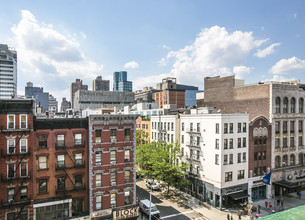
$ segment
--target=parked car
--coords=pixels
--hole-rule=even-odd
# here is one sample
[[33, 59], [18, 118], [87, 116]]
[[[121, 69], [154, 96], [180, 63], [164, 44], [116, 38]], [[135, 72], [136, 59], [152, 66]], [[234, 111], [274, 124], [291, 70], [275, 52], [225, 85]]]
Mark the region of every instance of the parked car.
[[160, 212], [156, 206], [156, 205], [151, 202], [147, 199], [143, 200], [141, 200], [139, 204], [140, 210], [140, 211], [149, 216], [149, 211], [151, 208], [151, 216], [157, 219], [161, 218], [160, 217]]
[[152, 179], [148, 179], [147, 181], [146, 179], [146, 185], [148, 188], [152, 188], [152, 190], [159, 190], [160, 188], [160, 183], [156, 182], [155, 183]]

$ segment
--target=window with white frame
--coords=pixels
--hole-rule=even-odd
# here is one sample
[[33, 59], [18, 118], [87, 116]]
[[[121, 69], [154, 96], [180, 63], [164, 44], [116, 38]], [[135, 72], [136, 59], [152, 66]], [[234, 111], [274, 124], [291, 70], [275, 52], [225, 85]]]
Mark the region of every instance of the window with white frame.
[[20, 176], [22, 177], [26, 177], [28, 175], [27, 171], [28, 163], [24, 162], [23, 162], [21, 163], [20, 164]]
[[124, 162], [130, 162], [131, 161], [130, 156], [131, 150], [130, 149], [126, 149], [124, 152]]
[[131, 181], [131, 177], [130, 179], [131, 175], [131, 171], [129, 170], [125, 170], [124, 173], [124, 182], [126, 183], [130, 183]]
[[117, 174], [116, 170], [112, 170], [110, 173], [110, 184], [112, 185], [116, 185], [117, 178]]
[[95, 183], [96, 181], [96, 187], [102, 187], [102, 173], [99, 173], [95, 175], [95, 181], [96, 179]]
[[75, 134], [75, 145], [79, 145], [78, 146], [83, 144], [82, 139], [82, 133], [79, 133]]
[[20, 153], [26, 153], [27, 151], [27, 139], [21, 139], [20, 142]]
[[39, 156], [38, 161], [39, 164], [38, 165], [39, 169], [47, 169], [47, 156]]
[[111, 207], [116, 207], [116, 193], [111, 193], [110, 196], [110, 203]]
[[102, 195], [98, 195], [95, 197], [96, 203], [96, 210], [101, 210], [102, 208]]
[[15, 115], [7, 115], [7, 129], [15, 129]]
[[11, 188], [7, 189], [7, 197], [9, 204], [12, 200], [13, 201], [14, 198], [15, 188]]
[[95, 143], [101, 143], [102, 141], [102, 130], [95, 130]]
[[59, 134], [61, 135], [57, 135], [57, 146], [60, 147], [64, 147], [65, 145], [65, 135], [63, 134]]
[[19, 125], [21, 129], [26, 129], [27, 127], [27, 115], [26, 114], [22, 114], [21, 116], [20, 114], [20, 125]]
[[15, 139], [8, 139], [7, 142], [7, 154], [15, 154]]
[[28, 193], [27, 186], [23, 186], [22, 188], [21, 186], [20, 195], [20, 199], [23, 200], [27, 200], [28, 198]]
[[124, 199], [125, 205], [127, 205], [131, 204], [130, 193], [130, 191], [125, 191], [124, 194]]
[[75, 155], [75, 165], [79, 165], [77, 166], [82, 165], [83, 165], [83, 157], [82, 153], [78, 153], [76, 154]]
[[62, 168], [65, 167], [65, 155], [57, 155], [57, 166], [58, 168]]
[[116, 150], [111, 150], [110, 153], [110, 163], [116, 163]]
[[15, 163], [11, 163], [7, 164], [7, 177], [10, 178], [15, 178]]
[[101, 165], [102, 163], [102, 152], [100, 151], [96, 152], [95, 153], [95, 165]]
[[244, 170], [238, 170], [238, 179], [244, 179]]

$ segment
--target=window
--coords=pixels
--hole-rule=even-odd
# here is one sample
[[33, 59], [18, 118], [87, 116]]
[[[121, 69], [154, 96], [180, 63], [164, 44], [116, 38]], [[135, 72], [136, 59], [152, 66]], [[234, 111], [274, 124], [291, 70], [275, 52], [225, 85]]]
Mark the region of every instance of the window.
[[27, 151], [27, 139], [20, 139], [20, 153], [26, 153]]
[[228, 139], [224, 139], [224, 149], [228, 149]]
[[174, 123], [172, 121], [171, 126], [171, 131], [175, 130], [174, 129]]
[[232, 164], [233, 164], [233, 154], [230, 154], [229, 157], [229, 163]]
[[303, 113], [304, 111], [304, 102], [303, 98], [300, 98], [299, 101], [299, 113]]
[[130, 158], [131, 154], [130, 156], [131, 150], [130, 149], [126, 149], [124, 152], [124, 162], [130, 162], [131, 160], [131, 156]]
[[115, 165], [116, 161], [116, 151], [115, 150], [111, 150], [110, 153], [110, 163], [114, 163]]
[[224, 165], [227, 165], [228, 163], [228, 155], [224, 155]]
[[275, 159], [275, 168], [277, 168], [281, 167], [281, 157], [280, 156], [276, 156]]
[[275, 148], [280, 148], [280, 138], [275, 138]]
[[256, 152], [254, 152], [254, 161], [257, 161], [258, 159], [258, 153]]
[[197, 150], [197, 155], [196, 153], [197, 157], [196, 159], [199, 160], [200, 158], [200, 152], [201, 151]]
[[181, 138], [181, 143], [184, 143], [184, 135], [182, 135]]
[[304, 154], [303, 153], [299, 153], [299, 165], [303, 165], [304, 163]]
[[131, 178], [131, 171], [129, 170], [125, 170], [124, 173], [124, 183], [130, 183], [131, 181], [130, 176]]
[[241, 153], [238, 153], [238, 158], [237, 163], [241, 163]]
[[299, 132], [303, 132], [303, 121], [299, 120], [298, 125], [299, 129], [298, 127], [299, 131]]
[[238, 170], [238, 179], [244, 179], [244, 170]]
[[81, 175], [75, 175], [74, 180], [75, 178], [75, 186], [78, 187], [84, 186], [83, 185], [83, 176]]
[[20, 199], [23, 200], [27, 200], [28, 199], [28, 195], [27, 186], [22, 186], [20, 190]]
[[114, 170], [115, 171], [111, 171], [110, 174], [110, 181], [111, 185], [116, 185], [117, 172]]
[[76, 213], [82, 213], [83, 211], [83, 200], [81, 199], [75, 199], [75, 205]]
[[61, 134], [59, 135], [57, 135], [57, 146], [60, 147], [64, 147], [65, 145], [65, 135]]
[[111, 207], [115, 207], [116, 205], [116, 193], [111, 193], [110, 198], [110, 203]]
[[287, 123], [288, 125], [287, 121], [283, 121], [283, 133], [287, 133]]
[[241, 138], [238, 138], [238, 148], [241, 148]]
[[99, 151], [95, 153], [95, 165], [101, 165], [102, 163], [102, 153], [103, 152]]
[[142, 124], [142, 129], [145, 129], [145, 124]]
[[290, 147], [294, 147], [295, 145], [294, 141], [294, 137], [292, 135], [290, 138]]
[[295, 113], [295, 98], [294, 97], [290, 99], [292, 100], [289, 102], [291, 102], [290, 105], [290, 111], [291, 113]]
[[130, 136], [131, 132], [131, 130], [132, 129], [128, 128], [124, 130], [125, 141], [130, 141], [131, 139], [131, 134]]
[[287, 137], [283, 138], [283, 146], [284, 148], [288, 147], [287, 142], [287, 138], [285, 138]]
[[238, 131], [236, 132], [241, 133], [241, 123], [238, 123]]
[[225, 172], [225, 182], [232, 181], [232, 172]]
[[228, 132], [228, 123], [224, 123], [224, 133], [227, 134]]
[[262, 154], [262, 160], [266, 160], [266, 151], [263, 151]]
[[173, 138], [174, 140], [173, 135], [173, 134], [171, 134], [171, 142], [173, 142]]
[[243, 141], [243, 146], [245, 149], [246, 145], [246, 138], [244, 136]]
[[181, 148], [181, 155], [184, 156], [184, 148]]
[[43, 134], [42, 134], [38, 136], [39, 147], [42, 148], [46, 148], [47, 146], [47, 135]]
[[217, 154], [215, 154], [215, 164], [218, 165], [219, 165], [219, 155]]
[[75, 154], [75, 165], [83, 165], [82, 155], [83, 157], [82, 153], [77, 153], [79, 154]]
[[14, 201], [14, 198], [15, 188], [10, 188], [8, 189], [7, 190], [7, 198], [9, 203]]
[[246, 162], [247, 161], [246, 156], [246, 152], [244, 152], [243, 155], [243, 162]]
[[218, 134], [219, 134], [219, 123], [216, 123], [215, 133]]
[[102, 174], [100, 173], [98, 174], [96, 174], [95, 178], [96, 182], [95, 180], [96, 186], [97, 187], [102, 187]]
[[197, 132], [200, 132], [200, 123], [197, 123]]
[[11, 213], [7, 213], [7, 220], [15, 220], [16, 219], [15, 214], [15, 212], [9, 212]]
[[11, 139], [7, 140], [7, 153], [10, 154], [15, 154], [15, 139]]
[[184, 131], [184, 122], [182, 122], [182, 126], [181, 130]]
[[295, 156], [296, 155], [292, 154], [290, 156], [290, 166], [294, 166], [295, 164]]
[[230, 123], [230, 133], [233, 133], [233, 123]]
[[301, 136], [299, 136], [299, 141], [298, 139], [299, 144], [298, 142], [299, 146], [303, 146], [303, 137]]
[[76, 134], [75, 135], [75, 145], [82, 145], [83, 144], [82, 141], [82, 134], [80, 133]]
[[200, 144], [200, 137], [197, 137], [197, 146], [201, 145]]
[[284, 155], [282, 160], [282, 164], [283, 166], [287, 166], [288, 164], [288, 156], [286, 155]]
[[110, 138], [111, 142], [116, 142], [117, 138], [117, 129], [110, 129]]
[[168, 122], [167, 126], [168, 124], [167, 129], [169, 132], [170, 128], [170, 122]]
[[294, 133], [295, 129], [295, 122], [294, 121], [290, 121], [290, 133]]
[[27, 172], [27, 168], [28, 164], [25, 162], [21, 162], [20, 165], [20, 176], [22, 177], [26, 177], [28, 175]]
[[102, 208], [102, 195], [97, 195], [95, 199], [96, 201], [96, 210], [101, 210]]
[[261, 160], [262, 158], [261, 152], [258, 152], [258, 160]]
[[39, 169], [47, 169], [47, 156], [40, 156], [38, 160], [39, 165]]
[[47, 179], [42, 179], [40, 180], [39, 181], [39, 193], [47, 193]]
[[125, 205], [129, 205], [131, 202], [130, 195], [130, 191], [125, 191], [124, 194], [124, 201]]
[[58, 168], [62, 168], [65, 167], [65, 155], [57, 155], [57, 166]]
[[8, 179], [9, 178], [15, 178], [15, 163], [11, 163], [7, 164]]
[[288, 99], [286, 96], [283, 101], [283, 113], [288, 113]]
[[95, 130], [95, 143], [101, 143], [102, 141], [102, 130]]
[[244, 133], [247, 132], [247, 123], [243, 123], [243, 131]]
[[7, 118], [7, 129], [15, 129], [15, 115], [8, 115]]
[[232, 149], [233, 149], [233, 139], [231, 139], [233, 138], [229, 139], [229, 148]]
[[280, 121], [275, 121], [275, 133], [278, 134], [280, 133]]
[[219, 139], [215, 139], [215, 149], [219, 149]]
[[280, 97], [276, 97], [275, 104], [275, 109], [276, 111], [274, 112], [279, 113], [282, 111], [280, 111], [281, 107], [281, 101]]
[[24, 114], [20, 115], [20, 128], [22, 129], [26, 129], [27, 127], [27, 115], [22, 115]]
[[64, 177], [61, 177], [57, 178], [57, 189], [58, 191], [62, 191], [65, 190], [65, 178]]

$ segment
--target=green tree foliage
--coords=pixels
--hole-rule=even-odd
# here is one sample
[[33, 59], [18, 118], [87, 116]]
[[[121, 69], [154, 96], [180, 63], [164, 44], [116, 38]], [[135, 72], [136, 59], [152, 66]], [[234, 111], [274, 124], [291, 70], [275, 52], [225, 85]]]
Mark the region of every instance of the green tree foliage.
[[186, 186], [190, 183], [185, 178], [185, 172], [188, 168], [188, 164], [184, 163], [183, 164], [179, 163], [179, 158], [181, 157], [180, 148], [179, 144], [168, 144], [164, 142], [154, 142], [147, 144], [142, 144], [137, 146], [137, 165], [142, 169], [142, 173], [147, 176], [154, 179], [163, 180], [167, 185], [168, 193], [170, 186]]
[[148, 133], [147, 133], [142, 130], [136, 130], [136, 144], [137, 146], [142, 144], [146, 144], [148, 141], [147, 142]]

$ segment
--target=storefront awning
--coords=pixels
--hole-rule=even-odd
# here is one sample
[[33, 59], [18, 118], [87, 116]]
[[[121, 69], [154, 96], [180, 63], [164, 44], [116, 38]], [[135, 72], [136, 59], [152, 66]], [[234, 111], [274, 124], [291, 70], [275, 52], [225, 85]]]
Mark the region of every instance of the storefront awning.
[[244, 191], [240, 191], [240, 192], [233, 193], [228, 195], [229, 196], [235, 200], [239, 200], [245, 198], [249, 197], [248, 196], [248, 193]]
[[277, 181], [273, 182], [273, 184], [281, 186], [287, 188], [292, 189], [300, 187], [300, 183], [298, 182], [288, 182], [284, 180], [280, 180], [282, 181]]

